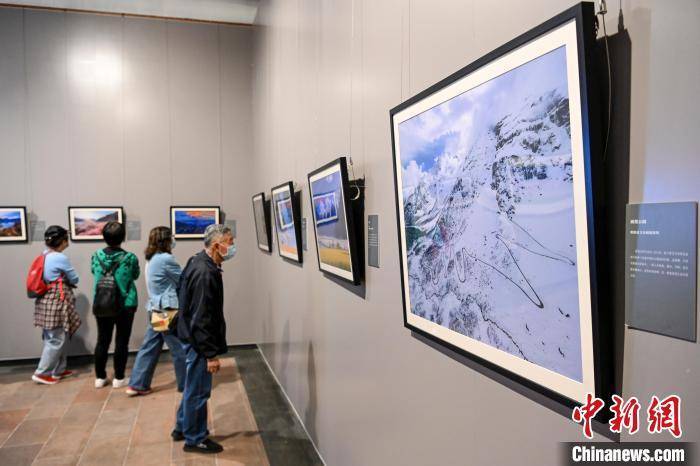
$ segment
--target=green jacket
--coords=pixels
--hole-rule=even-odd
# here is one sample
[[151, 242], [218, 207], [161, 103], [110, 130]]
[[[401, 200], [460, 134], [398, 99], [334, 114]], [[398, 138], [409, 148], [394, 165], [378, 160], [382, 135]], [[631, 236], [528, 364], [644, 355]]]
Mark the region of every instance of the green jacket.
[[93, 254], [91, 262], [91, 271], [94, 276], [93, 293], [94, 298], [96, 285], [102, 277], [104, 272], [98, 258], [102, 261], [107, 268], [111, 267], [119, 258], [123, 258], [114, 274], [115, 279], [120, 290], [123, 300], [123, 304], [125, 308], [136, 308], [138, 305], [138, 298], [137, 291], [134, 281], [140, 277], [140, 269], [138, 259], [133, 253], [127, 252], [119, 248], [113, 248], [110, 247], [99, 250]]

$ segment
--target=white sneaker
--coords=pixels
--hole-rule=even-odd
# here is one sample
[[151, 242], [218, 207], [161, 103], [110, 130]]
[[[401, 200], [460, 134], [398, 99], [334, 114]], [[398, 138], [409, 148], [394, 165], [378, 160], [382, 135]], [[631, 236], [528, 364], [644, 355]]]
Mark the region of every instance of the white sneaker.
[[107, 379], [103, 379], [97, 378], [96, 377], [94, 385], [97, 389], [106, 387], [108, 385], [109, 381]]
[[126, 378], [120, 379], [115, 379], [117, 378], [113, 379], [112, 384], [113, 388], [120, 388], [124, 387], [128, 385], [128, 382]]

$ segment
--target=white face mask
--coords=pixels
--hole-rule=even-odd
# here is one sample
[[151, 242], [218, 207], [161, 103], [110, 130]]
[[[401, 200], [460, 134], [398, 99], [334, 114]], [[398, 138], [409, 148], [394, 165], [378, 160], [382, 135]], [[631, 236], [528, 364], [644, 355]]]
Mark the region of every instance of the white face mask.
[[171, 250], [174, 250], [176, 246], [177, 242], [176, 244], [176, 239], [173, 237], [171, 240]]

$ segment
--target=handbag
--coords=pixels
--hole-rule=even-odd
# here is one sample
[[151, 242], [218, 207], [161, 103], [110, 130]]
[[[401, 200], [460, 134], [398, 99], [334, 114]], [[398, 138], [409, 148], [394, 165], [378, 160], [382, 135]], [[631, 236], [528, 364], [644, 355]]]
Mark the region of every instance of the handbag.
[[151, 313], [150, 322], [152, 329], [156, 332], [165, 332], [171, 330], [174, 326], [178, 312], [178, 310], [152, 310]]

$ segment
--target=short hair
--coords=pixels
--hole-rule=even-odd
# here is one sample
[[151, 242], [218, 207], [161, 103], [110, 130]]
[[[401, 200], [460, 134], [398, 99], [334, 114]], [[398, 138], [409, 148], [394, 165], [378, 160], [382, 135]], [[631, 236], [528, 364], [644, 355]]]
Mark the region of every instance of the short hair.
[[221, 224], [212, 224], [207, 227], [204, 233], [204, 244], [207, 248], [211, 246], [211, 244], [223, 236], [230, 234], [232, 234], [231, 228], [225, 225]]
[[125, 239], [126, 232], [124, 226], [118, 222], [112, 221], [107, 223], [104, 227], [102, 232], [104, 240], [108, 245], [112, 247], [116, 247], [121, 245]]
[[46, 246], [50, 248], [54, 249], [60, 246], [64, 241], [68, 239], [68, 231], [64, 228], [58, 225], [52, 225], [47, 228], [44, 234], [45, 242]]

